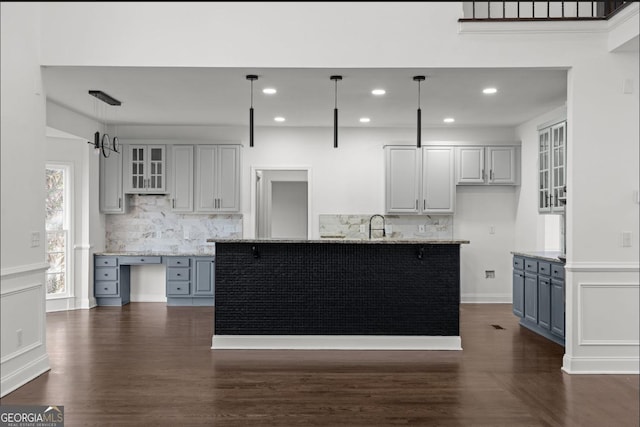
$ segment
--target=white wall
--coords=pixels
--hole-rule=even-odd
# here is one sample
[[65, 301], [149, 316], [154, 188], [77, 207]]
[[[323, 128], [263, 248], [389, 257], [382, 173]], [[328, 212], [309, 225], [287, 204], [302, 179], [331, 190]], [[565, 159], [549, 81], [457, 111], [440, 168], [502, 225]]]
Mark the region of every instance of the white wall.
[[[40, 42], [39, 7], [35, 4], [4, 3], [0, 4], [0, 34], [1, 124], [0, 128], [1, 190], [1, 220], [0, 341], [0, 395], [4, 395], [49, 369], [49, 361], [46, 351], [45, 304], [45, 234], [44, 230], [45, 172], [45, 101], [39, 64]], [[39, 233], [39, 244], [31, 245], [32, 232]]]

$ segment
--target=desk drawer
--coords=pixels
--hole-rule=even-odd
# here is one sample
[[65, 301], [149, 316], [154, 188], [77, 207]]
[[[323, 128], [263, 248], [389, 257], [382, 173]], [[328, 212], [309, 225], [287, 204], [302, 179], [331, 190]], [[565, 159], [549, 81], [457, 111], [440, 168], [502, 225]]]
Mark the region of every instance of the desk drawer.
[[95, 286], [95, 295], [99, 296], [110, 295], [108, 296], [118, 295], [118, 282], [112, 281], [96, 281]]
[[190, 258], [186, 257], [165, 257], [165, 260], [167, 267], [190, 267]]
[[535, 260], [527, 258], [525, 258], [524, 261], [524, 266], [526, 271], [538, 274], [538, 262]]
[[161, 256], [120, 256], [119, 259], [120, 265], [126, 265], [147, 264], [161, 264]]
[[95, 271], [95, 280], [98, 281], [104, 280], [107, 281], [114, 281], [118, 280], [118, 269], [111, 267], [97, 267]]
[[96, 257], [95, 262], [96, 267], [100, 266], [107, 267], [113, 267], [117, 266], [117, 258], [115, 257], [110, 257], [98, 256], [100, 257]]
[[178, 267], [167, 268], [167, 281], [190, 281], [190, 273], [191, 269], [187, 267], [186, 268]]
[[167, 282], [167, 295], [190, 295], [190, 282]]

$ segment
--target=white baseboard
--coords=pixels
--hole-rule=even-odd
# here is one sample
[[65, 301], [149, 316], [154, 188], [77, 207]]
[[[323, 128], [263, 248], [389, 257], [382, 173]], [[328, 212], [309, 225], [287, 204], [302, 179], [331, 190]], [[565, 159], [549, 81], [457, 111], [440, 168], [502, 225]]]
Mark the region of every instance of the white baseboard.
[[470, 293], [468, 294], [461, 294], [461, 303], [487, 303], [485, 304], [493, 303], [497, 303], [512, 304], [512, 294], [486, 294]]
[[460, 336], [364, 336], [282, 335], [213, 335], [212, 340], [212, 349], [250, 349], [273, 350], [279, 349], [296, 350], [462, 350]]
[[633, 374], [637, 375], [640, 374], [640, 358], [636, 357], [571, 357], [565, 354], [563, 358], [563, 363], [562, 370], [569, 374]]
[[130, 299], [131, 302], [167, 302], [167, 298], [166, 295], [162, 294], [163, 295], [157, 294], [139, 294], [135, 295], [131, 294]]
[[0, 397], [3, 397], [44, 373], [50, 370], [48, 355], [45, 354], [30, 362], [26, 365], [2, 377], [0, 381]]

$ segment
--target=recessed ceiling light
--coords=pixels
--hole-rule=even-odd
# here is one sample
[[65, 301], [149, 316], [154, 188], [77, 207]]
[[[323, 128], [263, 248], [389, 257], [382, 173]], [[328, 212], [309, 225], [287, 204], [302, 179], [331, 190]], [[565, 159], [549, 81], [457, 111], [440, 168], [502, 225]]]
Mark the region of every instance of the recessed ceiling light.
[[358, 120], [362, 123], [368, 123], [370, 122], [370, 118], [366, 117], [363, 117]]
[[275, 116], [274, 121], [279, 122], [284, 122], [285, 120], [285, 118], [283, 117], [276, 117]]
[[380, 96], [385, 94], [387, 92], [383, 89], [375, 89], [370, 92], [374, 95]]
[[449, 118], [445, 118], [444, 117], [443, 122], [447, 123], [451, 123], [455, 122], [455, 119], [451, 117], [447, 117]]
[[272, 95], [270, 94], [274, 94], [278, 91], [274, 88], [265, 88], [262, 93]]
[[490, 87], [483, 89], [483, 93], [486, 94], [493, 94], [497, 93], [497, 89], [493, 87]]

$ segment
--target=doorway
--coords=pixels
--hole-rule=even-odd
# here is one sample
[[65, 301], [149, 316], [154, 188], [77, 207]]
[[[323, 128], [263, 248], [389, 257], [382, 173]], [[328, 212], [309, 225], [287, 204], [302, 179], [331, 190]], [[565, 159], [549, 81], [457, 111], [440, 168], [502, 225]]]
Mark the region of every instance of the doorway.
[[254, 170], [253, 177], [255, 184], [255, 234], [256, 238], [264, 238], [304, 240], [308, 238], [309, 232], [309, 174], [307, 169], [275, 169], [262, 168]]

